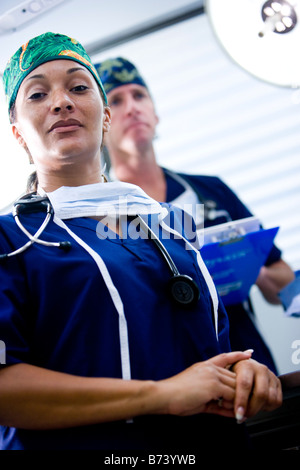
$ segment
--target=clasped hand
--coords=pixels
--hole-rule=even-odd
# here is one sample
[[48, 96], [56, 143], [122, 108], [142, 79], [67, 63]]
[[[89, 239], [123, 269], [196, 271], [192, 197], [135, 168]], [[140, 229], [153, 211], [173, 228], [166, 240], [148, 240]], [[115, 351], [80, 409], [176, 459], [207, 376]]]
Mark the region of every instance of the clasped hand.
[[179, 374], [163, 381], [165, 387], [169, 387], [169, 413], [184, 416], [200, 413], [212, 413], [229, 417], [234, 417], [240, 422], [262, 410], [270, 411], [280, 406], [282, 402], [281, 384], [278, 378], [265, 366], [252, 359], [251, 360], [252, 350], [244, 352], [238, 352], [224, 353], [202, 362], [193, 365]]

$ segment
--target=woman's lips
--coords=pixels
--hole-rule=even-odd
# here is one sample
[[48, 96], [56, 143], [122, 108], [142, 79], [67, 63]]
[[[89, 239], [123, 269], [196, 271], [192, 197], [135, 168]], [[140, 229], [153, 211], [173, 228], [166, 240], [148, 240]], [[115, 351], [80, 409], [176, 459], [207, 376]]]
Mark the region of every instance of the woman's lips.
[[76, 120], [65, 120], [67, 121], [59, 120], [61, 121], [57, 121], [50, 129], [49, 132], [62, 133], [75, 131], [82, 126], [80, 122]]

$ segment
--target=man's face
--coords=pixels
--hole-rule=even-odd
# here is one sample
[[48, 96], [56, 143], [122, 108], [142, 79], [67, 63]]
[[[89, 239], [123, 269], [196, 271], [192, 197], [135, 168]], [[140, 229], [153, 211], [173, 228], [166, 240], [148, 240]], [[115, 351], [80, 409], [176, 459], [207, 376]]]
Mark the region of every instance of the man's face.
[[110, 132], [107, 134], [105, 142], [108, 147], [109, 152], [113, 154], [115, 150], [129, 152], [133, 145], [141, 148], [152, 144], [158, 119], [155, 111], [153, 102], [146, 88], [137, 84], [128, 84], [116, 88], [108, 93], [108, 100], [111, 110], [111, 125]]

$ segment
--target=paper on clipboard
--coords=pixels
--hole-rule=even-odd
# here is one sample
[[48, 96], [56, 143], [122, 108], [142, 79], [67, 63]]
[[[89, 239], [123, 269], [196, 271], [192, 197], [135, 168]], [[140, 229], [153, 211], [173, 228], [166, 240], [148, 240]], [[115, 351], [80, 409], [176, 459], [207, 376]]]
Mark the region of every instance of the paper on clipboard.
[[203, 231], [204, 240], [204, 244], [213, 243], [218, 242], [245, 235], [246, 233], [253, 232], [260, 230], [261, 225], [260, 220], [256, 217], [252, 216], [247, 218], [236, 220], [206, 228]]
[[247, 219], [242, 219], [238, 221], [221, 224], [212, 228], [204, 229], [204, 244], [200, 251], [202, 256], [213, 279], [219, 294], [223, 301], [224, 305], [231, 305], [242, 302], [247, 299], [251, 287], [255, 282], [258, 276], [260, 269], [265, 262], [272, 247], [274, 239], [280, 227], [268, 229], [260, 229], [260, 221], [256, 218], [252, 217]]

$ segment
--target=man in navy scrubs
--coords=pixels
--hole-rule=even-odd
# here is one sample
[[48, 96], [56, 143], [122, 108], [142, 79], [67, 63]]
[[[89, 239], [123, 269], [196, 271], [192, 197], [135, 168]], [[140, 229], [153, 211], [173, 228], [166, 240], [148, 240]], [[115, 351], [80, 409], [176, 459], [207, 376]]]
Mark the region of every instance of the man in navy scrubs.
[[[112, 116], [111, 129], [105, 140], [114, 174], [118, 180], [137, 184], [149, 195], [160, 202], [166, 201], [181, 207], [185, 204], [204, 204], [205, 210], [204, 226], [208, 227], [230, 221], [250, 217], [252, 214], [231, 189], [219, 178], [215, 176], [179, 174], [160, 167], [157, 162], [153, 144], [158, 119], [152, 98], [146, 83], [136, 67], [129, 61], [121, 57], [107, 60], [95, 65], [107, 94]], [[249, 301], [243, 304], [230, 305], [226, 308], [230, 322], [230, 338], [233, 351], [254, 348], [254, 358], [265, 364], [277, 374], [277, 369], [269, 349], [255, 325], [253, 312]], [[294, 273], [281, 257], [281, 251], [274, 245], [257, 279], [256, 283], [267, 301], [273, 304], [281, 304], [277, 294], [282, 288], [294, 279]]]

